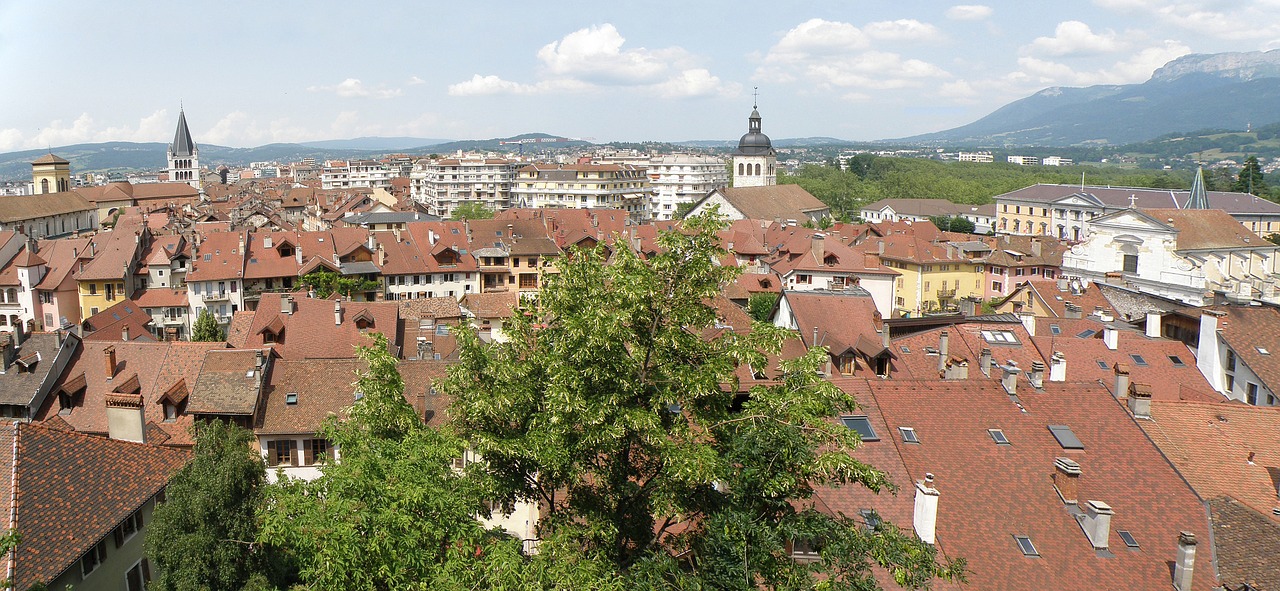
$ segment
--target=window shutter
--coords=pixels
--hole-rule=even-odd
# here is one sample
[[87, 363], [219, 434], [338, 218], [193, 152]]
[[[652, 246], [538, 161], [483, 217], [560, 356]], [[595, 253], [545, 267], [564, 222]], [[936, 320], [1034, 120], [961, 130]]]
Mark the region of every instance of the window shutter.
[[314, 440], [306, 440], [304, 443], [303, 455], [304, 453], [304, 465], [312, 465], [314, 462]]
[[140, 508], [136, 513], [136, 526], [138, 531], [141, 531], [144, 526], [144, 520], [143, 513]]
[[118, 526], [113, 532], [115, 547], [119, 548], [123, 545], [124, 541], [124, 537], [123, 526]]
[[274, 440], [267, 442], [267, 462], [269, 466], [275, 466], [278, 464], [277, 457], [278, 459], [277, 448], [278, 442]]
[[149, 566], [149, 562], [147, 558], [143, 557], [141, 560], [141, 564], [144, 582], [145, 581], [149, 583], [151, 580], [151, 576]]

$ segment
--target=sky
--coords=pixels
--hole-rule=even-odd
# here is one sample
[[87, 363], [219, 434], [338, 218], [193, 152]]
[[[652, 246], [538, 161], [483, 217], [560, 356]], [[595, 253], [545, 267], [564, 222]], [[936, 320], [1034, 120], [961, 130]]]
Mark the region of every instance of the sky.
[[179, 110], [184, 108], [195, 142], [237, 147], [366, 136], [477, 139], [541, 132], [598, 141], [733, 139], [745, 132], [755, 92], [765, 133], [775, 138], [828, 136], [851, 140], [885, 139], [947, 129], [974, 121], [1009, 102], [1049, 87], [1144, 82], [1159, 66], [1183, 54], [1280, 49], [1280, 0], [1084, 0], [1064, 2], [867, 2], [847, 0], [804, 1], [487, 2], [133, 2], [0, 0], [0, 152], [104, 141], [171, 142]]

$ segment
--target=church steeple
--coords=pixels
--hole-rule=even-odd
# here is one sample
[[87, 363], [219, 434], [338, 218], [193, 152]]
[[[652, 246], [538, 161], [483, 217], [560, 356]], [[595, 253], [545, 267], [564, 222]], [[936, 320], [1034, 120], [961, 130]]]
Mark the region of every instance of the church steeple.
[[740, 138], [737, 151], [733, 155], [733, 187], [768, 186], [776, 185], [776, 152], [772, 147], [770, 138], [762, 133], [761, 116], [758, 110], [758, 105], [753, 96], [753, 110], [750, 114], [748, 132]]
[[198, 156], [198, 149], [192, 139], [185, 116], [185, 111], [181, 108], [173, 143], [169, 144], [168, 155], [168, 165], [169, 181], [174, 182], [185, 182], [197, 189], [202, 189]]
[[1198, 167], [1196, 174], [1194, 178], [1189, 197], [1183, 207], [1185, 209], [1210, 209], [1204, 184], [1202, 167]]

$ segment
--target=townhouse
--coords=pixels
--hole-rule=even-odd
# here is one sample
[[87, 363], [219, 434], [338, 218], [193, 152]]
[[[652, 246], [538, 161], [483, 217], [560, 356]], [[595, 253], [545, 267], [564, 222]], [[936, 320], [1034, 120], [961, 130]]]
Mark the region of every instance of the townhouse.
[[866, 222], [877, 223], [887, 221], [901, 221], [924, 222], [936, 217], [960, 217], [974, 223], [975, 233], [984, 234], [992, 231], [996, 225], [995, 220], [996, 204], [977, 205], [959, 204], [942, 199], [884, 199], [863, 207], [859, 213], [859, 217]]
[[243, 282], [244, 278], [246, 237], [244, 232], [211, 232], [204, 235], [193, 251], [190, 267], [186, 275], [186, 288], [191, 317], [198, 317], [204, 309], [214, 315], [220, 326], [230, 322], [232, 314], [244, 308]]
[[78, 285], [80, 317], [87, 318], [115, 304], [117, 300], [130, 298], [136, 287], [136, 273], [142, 255], [152, 235], [139, 217], [131, 216], [121, 218], [114, 231], [98, 233], [89, 244], [89, 258], [73, 273]]
[[475, 220], [467, 222], [471, 252], [481, 266], [481, 292], [515, 291], [525, 294], [535, 294], [540, 287], [543, 274], [552, 270], [554, 260], [560, 253], [560, 249], [551, 237], [541, 219], [496, 218], [488, 220]]
[[966, 256], [962, 249], [951, 243], [932, 242], [913, 234], [890, 234], [875, 243], [876, 253], [886, 266], [897, 270], [894, 307], [895, 315], [912, 316], [958, 308], [961, 300], [983, 297], [984, 292], [984, 271], [986, 264], [983, 260]]

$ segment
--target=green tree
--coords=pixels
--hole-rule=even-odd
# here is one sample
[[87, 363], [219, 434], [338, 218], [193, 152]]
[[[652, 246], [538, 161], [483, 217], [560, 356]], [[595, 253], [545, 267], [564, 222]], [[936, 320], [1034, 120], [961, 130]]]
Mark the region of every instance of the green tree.
[[226, 337], [225, 331], [219, 327], [216, 317], [206, 308], [202, 308], [196, 320], [193, 324], [191, 340], [198, 342], [207, 342], [224, 341]]
[[1256, 156], [1249, 156], [1246, 160], [1233, 186], [1234, 191], [1239, 192], [1250, 193], [1256, 195], [1264, 195], [1269, 191]]
[[960, 216], [931, 216], [929, 219], [940, 229], [946, 231], [971, 234], [976, 231], [976, 226], [972, 221]]
[[320, 268], [300, 278], [300, 284], [309, 290], [315, 292], [315, 297], [325, 299], [337, 294], [350, 298], [357, 294], [379, 290], [381, 285], [378, 281], [366, 279], [360, 276], [345, 276], [324, 268]]
[[404, 385], [383, 335], [374, 334], [375, 345], [359, 348], [359, 356], [369, 364], [351, 387], [360, 399], [350, 408], [348, 420], [327, 419], [321, 434], [340, 449], [341, 461], [324, 464], [320, 478], [310, 482], [283, 479], [268, 489], [268, 501], [260, 507], [261, 540], [285, 548], [296, 560], [304, 587], [315, 591], [340, 590], [434, 589], [436, 579], [449, 578], [446, 567], [453, 561], [480, 564], [477, 548], [494, 546], [500, 556], [518, 556], [519, 543], [486, 533], [474, 516], [486, 511], [474, 483], [452, 469], [452, 459], [463, 457], [463, 441], [443, 431], [427, 428], [404, 398]]
[[1280, 233], [1272, 233], [1265, 236], [1265, 239], [1273, 244], [1280, 245]]
[[[855, 433], [830, 419], [855, 405], [847, 395], [818, 375], [827, 355], [819, 349], [780, 363], [778, 384], [752, 387], [746, 397], [737, 397], [735, 373], [739, 366], [765, 367], [768, 352], [779, 352], [786, 331], [759, 323], [749, 332], [726, 331], [704, 339], [717, 317], [709, 302], [738, 271], [715, 263], [724, 255], [716, 234], [725, 224], [710, 215], [686, 219], [682, 231], [659, 235], [660, 254], [645, 260], [624, 248], [606, 266], [598, 250], [578, 250], [506, 327], [508, 342], [486, 346], [471, 329], [459, 331], [460, 362], [451, 368], [443, 387], [453, 397], [453, 426], [485, 460], [476, 469], [495, 503], [536, 502], [544, 509], [539, 525], [545, 551], [588, 558], [640, 588], [799, 589], [820, 585], [833, 589], [866, 588], [872, 563], [882, 565], [902, 583], [921, 586], [936, 576], [959, 577], [962, 563], [938, 564], [932, 548], [890, 527], [870, 534], [848, 519], [813, 511], [815, 486], [862, 485], [877, 491], [891, 488], [883, 473], [854, 459], [849, 452], [858, 442]], [[785, 548], [790, 540], [808, 540], [822, 548], [818, 563], [794, 562]]]
[[779, 298], [779, 294], [764, 292], [750, 294], [748, 301], [747, 310], [752, 319], [759, 322], [770, 322], [772, 312]]
[[468, 220], [491, 219], [494, 215], [494, 211], [482, 203], [478, 202], [465, 202], [453, 208], [449, 219], [454, 220]]
[[270, 581], [280, 578], [282, 559], [272, 548], [256, 542], [257, 528], [255, 512], [265, 481], [265, 468], [262, 460], [252, 449], [253, 434], [247, 430], [228, 423], [214, 421], [197, 425], [192, 460], [173, 477], [166, 490], [166, 502], [156, 507], [144, 543], [146, 553], [156, 565], [156, 578], [149, 587], [165, 591], [195, 591], [209, 589], [242, 589], [251, 581]]

